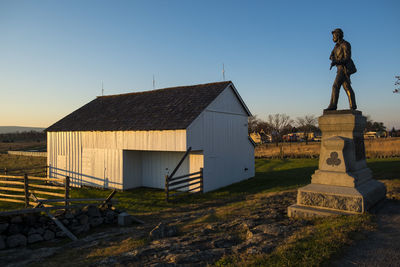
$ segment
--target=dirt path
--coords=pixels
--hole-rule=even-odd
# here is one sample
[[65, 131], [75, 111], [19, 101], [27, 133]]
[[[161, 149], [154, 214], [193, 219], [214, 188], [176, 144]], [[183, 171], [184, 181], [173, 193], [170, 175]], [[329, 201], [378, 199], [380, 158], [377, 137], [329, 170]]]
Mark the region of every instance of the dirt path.
[[349, 248], [347, 250], [341, 259], [334, 261], [332, 265], [337, 267], [348, 266], [400, 266], [400, 200], [389, 200], [377, 211], [377, 219], [378, 227], [376, 231], [368, 234], [367, 238], [358, 242]]

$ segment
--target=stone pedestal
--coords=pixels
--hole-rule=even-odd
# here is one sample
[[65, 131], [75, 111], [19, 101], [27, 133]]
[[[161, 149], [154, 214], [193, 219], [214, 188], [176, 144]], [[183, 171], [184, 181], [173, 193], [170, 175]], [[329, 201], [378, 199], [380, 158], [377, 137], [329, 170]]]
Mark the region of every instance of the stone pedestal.
[[346, 110], [338, 111], [324, 111], [324, 115], [319, 118], [319, 126], [322, 132], [322, 137], [319, 164], [319, 168], [312, 176], [311, 184], [298, 189], [297, 204], [293, 205], [288, 208], [288, 213], [289, 217], [306, 217], [320, 215], [348, 214], [349, 213], [364, 213], [379, 202], [385, 199], [386, 189], [382, 183], [373, 179], [371, 170], [367, 166], [365, 156], [365, 148], [364, 144], [363, 133], [366, 123], [366, 119], [360, 111]]

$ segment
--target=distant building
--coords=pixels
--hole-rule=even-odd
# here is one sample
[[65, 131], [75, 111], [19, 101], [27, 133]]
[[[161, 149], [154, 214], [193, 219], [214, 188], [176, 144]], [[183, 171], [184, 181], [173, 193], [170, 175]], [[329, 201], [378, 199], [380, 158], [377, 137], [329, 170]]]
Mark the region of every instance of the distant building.
[[47, 129], [47, 144], [49, 172], [49, 177], [71, 176], [71, 185], [78, 186], [85, 185], [108, 188], [127, 189], [143, 186], [157, 188], [164, 188], [164, 178], [166, 173], [172, 171], [190, 146], [192, 150], [176, 175], [180, 175], [197, 172], [203, 167], [204, 181], [204, 191], [210, 191], [254, 176], [254, 147], [248, 136], [247, 121], [251, 114], [231, 81], [170, 88], [142, 92], [98, 97], [54, 124]]

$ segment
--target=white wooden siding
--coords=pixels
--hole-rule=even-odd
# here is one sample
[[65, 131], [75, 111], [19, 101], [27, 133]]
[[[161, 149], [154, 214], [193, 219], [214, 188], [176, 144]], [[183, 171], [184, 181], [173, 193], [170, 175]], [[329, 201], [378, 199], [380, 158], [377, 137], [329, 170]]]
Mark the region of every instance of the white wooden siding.
[[[49, 174], [52, 177], [56, 177], [60, 178], [66, 175], [71, 176], [71, 184], [74, 186], [79, 186], [83, 184], [105, 187], [123, 189], [123, 150], [160, 151], [186, 151], [186, 130], [172, 130], [170, 131], [140, 131], [96, 132], [47, 132], [47, 138], [48, 164], [51, 168]], [[90, 163], [91, 167], [85, 165]]]
[[217, 97], [187, 129], [187, 140], [188, 145], [197, 150], [203, 150], [204, 158], [204, 190], [209, 191], [246, 179], [253, 177], [255, 173], [254, 166], [254, 148], [248, 139], [247, 118], [248, 114], [239, 101], [230, 86]]

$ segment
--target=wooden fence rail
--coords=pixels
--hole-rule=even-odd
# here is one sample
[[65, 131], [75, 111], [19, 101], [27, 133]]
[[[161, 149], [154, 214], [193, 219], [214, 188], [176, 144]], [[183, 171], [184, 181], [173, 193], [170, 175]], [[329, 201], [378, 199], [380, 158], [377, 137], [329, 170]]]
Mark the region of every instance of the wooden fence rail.
[[[65, 207], [69, 205], [69, 200], [70, 185], [69, 180], [71, 179], [67, 176], [63, 179], [45, 178], [41, 177], [29, 176], [26, 172], [23, 176], [9, 175], [0, 175], [0, 201], [9, 202], [20, 203], [24, 203], [26, 208], [30, 207], [32, 201], [30, 195], [33, 194], [40, 196], [44, 196], [40, 199], [46, 199], [49, 197], [47, 196], [63, 198], [61, 202], [65, 203]], [[23, 194], [17, 194], [16, 192], [19, 192]]]
[[[171, 197], [179, 195], [183, 193], [196, 191], [202, 193], [203, 191], [203, 168], [201, 168], [199, 172], [192, 173], [175, 177], [172, 177], [168, 175], [165, 176], [165, 187], [166, 201], [169, 202]], [[193, 188], [192, 186], [197, 184], [200, 186]], [[171, 191], [175, 191], [177, 192], [171, 193], [171, 192]], [[182, 190], [182, 189], [187, 188], [186, 190]], [[180, 191], [176, 191], [177, 190], [181, 190]]]

